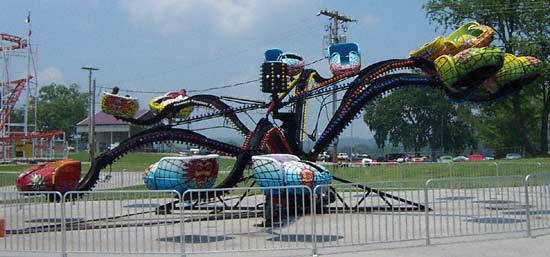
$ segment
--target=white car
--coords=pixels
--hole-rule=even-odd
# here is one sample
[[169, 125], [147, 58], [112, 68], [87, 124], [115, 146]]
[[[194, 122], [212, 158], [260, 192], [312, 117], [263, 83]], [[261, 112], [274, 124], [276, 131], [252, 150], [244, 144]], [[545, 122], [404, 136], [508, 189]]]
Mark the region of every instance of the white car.
[[367, 158], [363, 158], [361, 161], [361, 163], [363, 167], [372, 166], [373, 164], [373, 159]]
[[463, 156], [458, 156], [456, 157], [455, 157], [452, 159], [454, 163], [455, 162], [465, 162], [469, 160], [467, 157]]
[[505, 158], [505, 159], [510, 160], [514, 159], [518, 159], [522, 158], [521, 154], [517, 153], [508, 153]]
[[338, 160], [343, 161], [349, 161], [350, 159], [348, 154], [346, 153], [338, 153], [337, 158]]

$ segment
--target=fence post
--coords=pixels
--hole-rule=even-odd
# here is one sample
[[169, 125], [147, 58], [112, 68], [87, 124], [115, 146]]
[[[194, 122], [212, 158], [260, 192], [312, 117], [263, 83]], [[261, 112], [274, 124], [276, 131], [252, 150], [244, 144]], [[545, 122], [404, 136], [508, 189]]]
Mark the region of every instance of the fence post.
[[430, 210], [429, 206], [429, 202], [428, 187], [432, 180], [433, 179], [428, 179], [430, 180], [427, 180], [424, 186], [424, 193], [425, 207], [424, 205], [425, 211], [425, 216], [426, 240], [426, 246], [429, 246], [430, 244], [430, 237], [429, 214], [429, 210]]
[[494, 162], [494, 163], [496, 167], [496, 175], [498, 178], [499, 174], [499, 163], [498, 162]]
[[[312, 193], [310, 195], [311, 199], [311, 203], [313, 206], [312, 211], [311, 209], [313, 219], [312, 220], [312, 255], [313, 257], [317, 257], [318, 256], [317, 249], [317, 240], [316, 236], [317, 236], [316, 230], [317, 224], [317, 217], [316, 213], [317, 207], [317, 200], [316, 202], [313, 196], [313, 195], [318, 189], [321, 190], [318, 192], [322, 192], [323, 191], [319, 188], [323, 186], [319, 185], [314, 188]], [[322, 201], [319, 202], [322, 204]], [[323, 206], [320, 207], [323, 208]]]
[[66, 193], [62, 195], [59, 193], [55, 193], [60, 195], [61, 210], [61, 255], [62, 257], [66, 257], [68, 256], [67, 251], [67, 242], [66, 223], [67, 219], [66, 218], [66, 207], [65, 209], [66, 203], [66, 197], [67, 193]]
[[525, 179], [525, 195], [526, 215], [526, 219], [527, 233], [527, 237], [532, 237], [531, 226], [530, 210], [529, 193], [529, 181], [531, 177], [531, 175], [527, 175]]
[[184, 202], [185, 196], [187, 193], [187, 191], [186, 191], [182, 193], [184, 194], [179, 194], [180, 198], [180, 206], [181, 204], [179, 217], [181, 226], [180, 224], [181, 233], [180, 231], [181, 249], [181, 255], [182, 257], [186, 257], [185, 228], [185, 223], [184, 219], [185, 217], [184, 213], [185, 211]]

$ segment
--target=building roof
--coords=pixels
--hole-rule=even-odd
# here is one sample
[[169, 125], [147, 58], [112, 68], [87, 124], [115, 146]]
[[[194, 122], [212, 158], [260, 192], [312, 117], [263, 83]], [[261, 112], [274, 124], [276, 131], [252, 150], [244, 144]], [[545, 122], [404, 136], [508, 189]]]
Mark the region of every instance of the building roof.
[[[94, 117], [95, 121], [95, 125], [127, 125], [128, 123], [117, 119], [113, 116], [100, 111], [100, 112], [96, 113]], [[145, 115], [145, 114], [149, 112], [148, 110], [138, 110], [134, 116], [135, 119], [137, 119]], [[75, 124], [78, 126], [88, 126], [89, 124], [89, 118], [87, 118]]]

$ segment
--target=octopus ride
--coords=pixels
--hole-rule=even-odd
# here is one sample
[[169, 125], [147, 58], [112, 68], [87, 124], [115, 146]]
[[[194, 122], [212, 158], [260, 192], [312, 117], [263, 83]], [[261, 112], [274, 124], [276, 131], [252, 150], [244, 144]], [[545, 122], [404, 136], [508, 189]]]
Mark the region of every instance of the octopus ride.
[[[186, 157], [166, 157], [148, 167], [143, 178], [148, 189], [173, 189], [182, 193], [190, 189], [225, 188], [229, 190], [200, 191], [202, 199], [221, 200], [239, 183], [257, 184], [262, 187], [301, 185], [312, 189], [318, 185], [351, 181], [331, 175], [330, 171], [315, 162], [318, 155], [324, 151], [360, 113], [364, 106], [376, 98], [383, 97], [396, 90], [416, 87], [442, 90], [451, 101], [481, 103], [505, 97], [520, 90], [539, 76], [540, 61], [533, 57], [512, 55], [489, 45], [493, 39], [493, 28], [472, 21], [462, 26], [447, 37], [439, 37], [410, 53], [409, 58], [384, 60], [362, 68], [360, 47], [355, 43], [334, 44], [328, 48], [328, 62], [332, 76], [325, 78], [318, 71], [307, 68], [303, 56], [275, 48], [265, 51], [261, 71], [261, 91], [269, 95], [271, 101], [267, 102], [231, 97], [202, 94], [189, 96], [176, 92], [152, 99], [149, 104], [154, 116], [146, 119], [133, 118], [138, 106], [138, 99], [105, 92], [101, 99], [102, 110], [123, 121], [148, 128], [122, 142], [117, 146], [102, 153], [94, 159], [89, 170], [81, 177], [80, 163], [68, 159], [32, 167], [24, 171], [17, 180], [17, 188], [22, 191], [53, 190], [63, 192], [71, 190], [84, 191], [92, 190], [98, 181], [100, 173], [128, 153], [154, 143], [179, 142], [211, 150], [218, 154], [235, 157], [235, 161], [226, 177], [216, 184], [219, 168], [218, 155]], [[220, 120], [224, 127], [235, 130], [244, 137], [243, 145], [233, 145], [202, 135], [200, 131], [181, 128], [185, 124], [201, 124], [204, 120]], [[318, 119], [313, 129], [307, 127], [306, 117], [312, 108], [308, 108], [309, 101], [316, 98], [321, 104], [316, 112], [319, 117], [329, 95], [345, 91], [335, 113], [320, 132]], [[382, 198], [391, 206], [387, 198], [410, 205], [417, 210], [424, 210], [424, 205], [372, 188], [362, 187]], [[266, 223], [270, 223], [268, 212], [276, 206], [287, 208], [302, 208], [303, 206], [285, 206], [276, 195], [266, 193], [264, 208]], [[240, 119], [250, 112], [264, 109], [264, 115], [250, 128]], [[313, 192], [315, 201], [334, 201], [338, 198], [336, 190]], [[244, 176], [247, 165], [252, 165], [252, 175]], [[176, 204], [159, 207], [168, 213]], [[305, 141], [313, 144], [311, 150], [304, 150]]]

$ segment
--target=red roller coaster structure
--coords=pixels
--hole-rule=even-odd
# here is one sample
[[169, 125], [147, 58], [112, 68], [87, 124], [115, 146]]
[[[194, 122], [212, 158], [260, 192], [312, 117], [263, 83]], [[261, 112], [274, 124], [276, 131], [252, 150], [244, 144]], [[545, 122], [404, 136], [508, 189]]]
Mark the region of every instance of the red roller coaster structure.
[[[0, 85], [0, 159], [4, 161], [20, 157], [27, 159], [41, 159], [51, 157], [51, 153], [46, 156], [39, 156], [44, 150], [44, 148], [52, 148], [54, 140], [60, 138], [64, 141], [64, 136], [63, 132], [57, 131], [52, 131], [42, 132], [38, 131], [36, 124], [36, 98], [38, 87], [35, 74], [34, 63], [33, 53], [30, 41], [30, 32], [27, 39], [13, 35], [0, 33], [0, 58], [3, 64]], [[22, 99], [26, 101], [24, 108], [24, 121], [17, 123], [12, 122], [11, 118], [24, 91], [26, 93]], [[10, 79], [10, 70], [14, 64], [20, 64], [15, 69], [25, 66], [28, 74], [23, 78], [14, 80]], [[24, 59], [24, 66], [18, 60]]]

